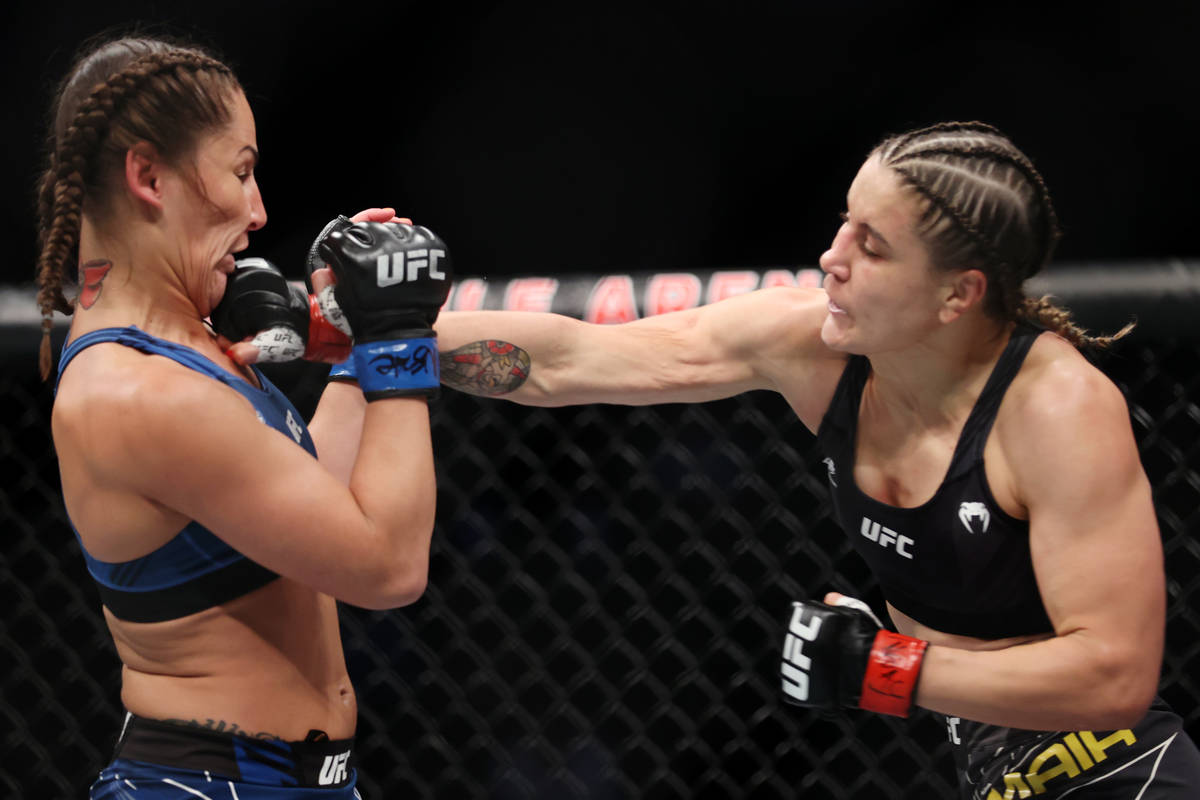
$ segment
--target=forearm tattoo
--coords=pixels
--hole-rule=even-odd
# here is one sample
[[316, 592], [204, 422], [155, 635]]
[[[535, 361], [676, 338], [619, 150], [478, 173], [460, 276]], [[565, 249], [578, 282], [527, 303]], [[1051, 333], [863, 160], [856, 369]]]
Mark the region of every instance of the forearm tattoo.
[[486, 397], [503, 395], [518, 389], [529, 378], [532, 360], [526, 351], [510, 343], [493, 340], [480, 340], [447, 352], [440, 353], [441, 367], [441, 382], [445, 385], [466, 393]]
[[162, 722], [214, 732], [255, 739], [277, 739], [282, 738], [267, 732], [254, 732], [243, 729], [235, 723], [228, 722], [221, 720], [208, 719], [204, 720], [192, 719], [188, 720], [171, 718], [162, 720]]
[[111, 261], [106, 259], [95, 259], [81, 264], [79, 272], [79, 283], [80, 291], [78, 301], [80, 306], [85, 309], [90, 309], [97, 301], [101, 294], [104, 280], [113, 266]]

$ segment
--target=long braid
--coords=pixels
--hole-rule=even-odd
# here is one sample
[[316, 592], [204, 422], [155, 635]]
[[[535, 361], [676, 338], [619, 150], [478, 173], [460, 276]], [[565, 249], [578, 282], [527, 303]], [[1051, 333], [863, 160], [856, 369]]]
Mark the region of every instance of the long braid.
[[54, 136], [48, 166], [39, 182], [36, 201], [41, 249], [37, 265], [38, 303], [42, 313], [42, 337], [39, 352], [39, 369], [44, 380], [49, 377], [52, 365], [50, 337], [55, 310], [70, 316], [75, 309], [62, 292], [68, 264], [77, 263], [84, 199], [97, 180], [97, 164], [114, 125], [130, 102], [157, 80], [167, 81], [178, 95], [183, 73], [213, 72], [236, 86], [236, 79], [226, 65], [202, 52], [138, 40], [133, 43], [144, 46], [159, 44], [159, 49], [135, 55], [123, 68], [95, 84], [81, 102], [64, 130]]
[[999, 130], [982, 122], [955, 122], [939, 124], [887, 139], [872, 152], [899, 175], [903, 183], [925, 200], [920, 233], [929, 243], [938, 263], [952, 267], [982, 268], [990, 279], [987, 301], [992, 312], [1005, 319], [1030, 321], [1057, 333], [1077, 347], [1105, 347], [1132, 330], [1132, 323], [1112, 336], [1092, 336], [1076, 325], [1067, 311], [1054, 305], [1050, 298], [1026, 298], [1022, 286], [1025, 280], [1040, 271], [1050, 260], [1060, 235], [1058, 219], [1045, 181], [1029, 159]]

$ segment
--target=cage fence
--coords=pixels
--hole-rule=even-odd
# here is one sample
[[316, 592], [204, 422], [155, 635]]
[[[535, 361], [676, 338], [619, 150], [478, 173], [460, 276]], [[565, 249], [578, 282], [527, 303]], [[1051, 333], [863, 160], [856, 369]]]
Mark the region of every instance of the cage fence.
[[[776, 393], [756, 392], [706, 404], [540, 409], [446, 391], [432, 409], [440, 496], [426, 595], [413, 606], [381, 613], [341, 607], [345, 655], [360, 700], [357, 746], [363, 798], [944, 798], [954, 796], [952, 760], [943, 723], [921, 710], [906, 721], [855, 711], [822, 715], [783, 704], [779, 690], [779, 646], [785, 612], [794, 598], [820, 596], [831, 589], [858, 595], [881, 608], [882, 596], [865, 566], [833, 520], [815, 440]], [[4, 724], [0, 795], [25, 798], [79, 797], [108, 758], [122, 715], [118, 691], [120, 671], [97, 597], [64, 514], [49, 426], [51, 391], [37, 379], [35, 324], [3, 314], [25, 291], [9, 289], [0, 305], [7, 346], [0, 348], [0, 511], [5, 519], [0, 598], [0, 722]], [[1115, 329], [1134, 308], [1144, 324], [1096, 362], [1126, 393], [1144, 466], [1153, 486], [1167, 565], [1168, 630], [1160, 694], [1184, 717], [1190, 735], [1200, 736], [1200, 328], [1195, 309], [1198, 267], [1188, 263], [1100, 265], [1061, 271], [1047, 288], [1065, 296], [1081, 319], [1099, 329]], [[587, 317], [602, 278], [579, 277], [539, 300], [548, 309]], [[275, 367], [272, 377], [309, 411], [323, 379], [313, 367]], [[653, 276], [627, 276], [636, 316]], [[507, 307], [475, 292], [479, 307]], [[620, 303], [597, 306], [602, 313], [621, 313]], [[491, 298], [513, 296], [490, 286]]]

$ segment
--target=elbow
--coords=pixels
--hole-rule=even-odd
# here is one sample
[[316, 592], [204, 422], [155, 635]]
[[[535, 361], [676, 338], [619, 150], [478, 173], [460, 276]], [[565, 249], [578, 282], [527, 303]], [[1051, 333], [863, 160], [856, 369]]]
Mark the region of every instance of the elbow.
[[421, 598], [428, 585], [427, 561], [418, 569], [410, 569], [389, 588], [388, 599], [384, 610], [398, 608], [413, 604]]
[[1089, 721], [1088, 727], [1093, 730], [1118, 730], [1132, 728], [1142, 720], [1157, 693], [1159, 672], [1156, 664], [1148, 663], [1137, 654], [1110, 652], [1099, 666], [1097, 685], [1098, 691], [1091, 693], [1092, 707], [1095, 718]]
[[1132, 728], [1142, 721], [1157, 693], [1157, 680], [1140, 682], [1144, 685], [1119, 692], [1111, 698], [1104, 723], [1095, 727], [1095, 729], [1112, 730]]
[[390, 569], [375, 582], [377, 589], [354, 604], [369, 610], [386, 611], [410, 605], [420, 599], [428, 585], [428, 557], [417, 563], [397, 565]]
[[368, 594], [357, 604], [371, 610], [388, 610], [409, 605], [420, 599], [428, 585], [430, 545], [434, 526], [434, 515], [431, 503], [427, 514], [405, 526], [405, 533], [400, 542], [389, 548], [389, 552], [372, 561], [373, 568], [363, 575], [362, 586], [371, 588]]

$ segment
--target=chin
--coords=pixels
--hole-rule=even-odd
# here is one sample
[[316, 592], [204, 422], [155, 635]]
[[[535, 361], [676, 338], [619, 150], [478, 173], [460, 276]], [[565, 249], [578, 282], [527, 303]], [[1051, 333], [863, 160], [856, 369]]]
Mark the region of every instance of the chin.
[[850, 352], [847, 347], [849, 338], [846, 334], [846, 331], [838, 327], [833, 315], [831, 313], [826, 319], [821, 329], [820, 333], [821, 339], [825, 346], [832, 350], [842, 352]]
[[203, 317], [208, 317], [223, 298], [226, 287], [226, 276], [222, 273], [217, 273], [217, 276], [209, 290], [208, 295], [203, 303], [198, 304], [198, 309]]

